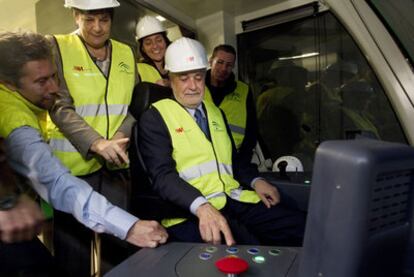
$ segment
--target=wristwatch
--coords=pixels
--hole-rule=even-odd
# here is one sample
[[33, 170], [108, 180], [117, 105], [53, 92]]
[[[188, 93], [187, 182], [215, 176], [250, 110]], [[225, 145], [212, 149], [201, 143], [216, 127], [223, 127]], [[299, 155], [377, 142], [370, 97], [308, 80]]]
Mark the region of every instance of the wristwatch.
[[0, 211], [4, 211], [12, 209], [17, 203], [19, 194], [13, 193], [0, 198]]

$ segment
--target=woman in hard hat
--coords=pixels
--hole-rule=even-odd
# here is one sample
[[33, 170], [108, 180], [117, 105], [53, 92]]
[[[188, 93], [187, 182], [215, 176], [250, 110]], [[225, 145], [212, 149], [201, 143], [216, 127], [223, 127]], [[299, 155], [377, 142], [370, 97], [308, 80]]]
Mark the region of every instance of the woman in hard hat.
[[154, 83], [165, 86], [169, 86], [168, 73], [164, 68], [164, 58], [167, 46], [171, 43], [167, 36], [165, 28], [162, 26], [161, 22], [154, 17], [150, 16], [144, 16], [138, 23], [136, 27], [136, 38], [139, 44], [139, 50], [142, 56], [142, 61], [137, 64], [139, 76], [142, 81]]
[[[114, 9], [120, 5], [117, 0], [65, 0], [65, 7], [71, 8], [78, 29], [74, 33], [53, 36], [52, 42], [56, 51], [55, 56], [60, 84], [60, 91], [55, 104], [50, 111], [50, 117], [58, 128], [49, 128], [50, 144], [55, 154], [72, 174], [85, 180], [96, 190], [105, 196], [113, 203], [122, 208], [128, 208], [129, 179], [127, 170], [120, 170], [118, 166], [123, 166], [129, 163], [126, 151], [131, 129], [135, 120], [127, 111], [132, 98], [133, 89], [138, 79], [134, 51], [128, 46], [110, 38]], [[61, 230], [55, 233], [55, 254], [59, 264], [69, 276], [87, 276], [90, 272], [89, 266], [91, 233], [75, 221], [64, 214], [55, 213], [55, 230]]]

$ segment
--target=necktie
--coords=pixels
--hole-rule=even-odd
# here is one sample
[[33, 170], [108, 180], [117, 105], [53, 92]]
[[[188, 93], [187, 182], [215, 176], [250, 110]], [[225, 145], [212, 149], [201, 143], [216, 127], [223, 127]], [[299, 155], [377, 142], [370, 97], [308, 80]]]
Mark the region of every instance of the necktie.
[[209, 131], [206, 118], [203, 117], [200, 110], [196, 108], [195, 113], [196, 122], [206, 136], [208, 139], [209, 137]]

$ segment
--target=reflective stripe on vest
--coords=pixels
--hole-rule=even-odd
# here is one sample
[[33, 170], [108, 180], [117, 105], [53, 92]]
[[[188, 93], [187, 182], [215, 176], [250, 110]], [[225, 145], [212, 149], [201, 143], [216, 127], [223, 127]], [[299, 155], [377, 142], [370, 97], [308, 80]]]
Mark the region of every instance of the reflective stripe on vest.
[[[89, 105], [78, 107], [76, 107], [76, 113], [83, 117], [92, 116], [106, 116], [108, 110], [108, 115], [120, 115], [118, 114], [126, 115], [128, 111], [128, 105], [123, 105], [117, 104], [119, 105], [110, 105], [107, 110], [105, 105]], [[68, 139], [64, 138], [56, 138], [54, 137], [49, 139], [49, 144], [55, 151], [70, 152], [78, 152], [77, 150]]]
[[[219, 209], [223, 208], [226, 203], [226, 199], [225, 194], [232, 197], [232, 191], [238, 189], [241, 185], [232, 177], [232, 161], [231, 142], [226, 130], [225, 124], [220, 111], [215, 105], [207, 101], [204, 103], [206, 110], [211, 137], [211, 141], [208, 140], [191, 115], [181, 106], [176, 102], [169, 99], [165, 99], [152, 104], [160, 113], [169, 131], [172, 141], [173, 150], [172, 156], [176, 163], [176, 169], [180, 176], [190, 184], [199, 190], [215, 208]], [[261, 200], [254, 191], [242, 190], [237, 199], [243, 202], [256, 203]], [[186, 219], [165, 219], [161, 223], [166, 227], [178, 224]]]
[[232, 132], [233, 133], [237, 133], [243, 135], [245, 134], [245, 128], [240, 127], [235, 125], [229, 124], [229, 127]]
[[[190, 167], [180, 172], [179, 171], [179, 176], [183, 179], [188, 182], [196, 178], [199, 178], [203, 176], [214, 172], [217, 171], [217, 162], [215, 161], [211, 161], [191, 167]], [[220, 173], [224, 173], [229, 175], [233, 175], [233, 172], [232, 167], [233, 166], [220, 163], [218, 164], [219, 168], [220, 169], [218, 169]]]
[[92, 116], [105, 116], [106, 114], [111, 115], [122, 115], [126, 116], [128, 111], [128, 105], [126, 104], [115, 104], [106, 106], [105, 104], [93, 104], [89, 105], [79, 106], [76, 107], [76, 111], [79, 115], [83, 117]]
[[49, 144], [54, 151], [69, 152], [78, 152], [76, 148], [65, 138], [59, 139], [55, 138], [53, 138], [49, 140]]
[[[111, 62], [107, 79], [103, 74], [91, 58], [84, 44], [77, 35], [60, 35], [55, 36], [59, 49], [61, 55], [64, 77], [70, 93], [73, 99], [76, 112], [96, 131], [103, 137], [107, 139], [111, 139], [121, 125], [127, 115], [128, 107], [132, 97], [132, 93], [135, 82], [135, 63], [133, 53], [129, 46], [123, 44], [111, 39]], [[92, 173], [102, 167], [101, 161], [95, 158], [88, 160], [84, 159], [81, 155], [56, 127], [51, 125], [49, 129], [50, 137], [50, 144], [54, 151], [54, 153], [71, 171], [75, 175], [84, 175]]]
[[157, 69], [150, 65], [145, 63], [137, 63], [138, 72], [140, 76], [140, 80], [143, 82], [147, 82], [154, 83], [162, 78], [160, 74]]
[[[237, 149], [240, 148], [244, 138], [247, 119], [247, 106], [248, 86], [244, 83], [240, 81], [237, 81], [237, 85], [235, 90], [231, 93], [227, 94], [222, 101], [219, 107], [222, 109], [226, 116], [232, 135], [234, 141]], [[212, 96], [206, 85], [205, 99], [212, 102]]]

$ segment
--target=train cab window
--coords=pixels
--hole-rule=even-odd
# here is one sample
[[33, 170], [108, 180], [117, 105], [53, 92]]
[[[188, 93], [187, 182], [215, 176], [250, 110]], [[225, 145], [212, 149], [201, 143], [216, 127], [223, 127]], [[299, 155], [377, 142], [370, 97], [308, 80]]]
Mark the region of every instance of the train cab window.
[[239, 77], [250, 84], [256, 104], [260, 144], [265, 156], [274, 162], [281, 156], [294, 156], [300, 160], [305, 171], [311, 172], [316, 148], [322, 141], [367, 138], [396, 142], [407, 143], [394, 111], [374, 73], [353, 39], [330, 12], [322, 12], [309, 17], [261, 29], [243, 33], [238, 35]]

